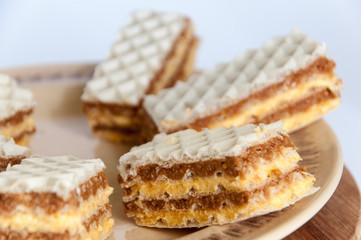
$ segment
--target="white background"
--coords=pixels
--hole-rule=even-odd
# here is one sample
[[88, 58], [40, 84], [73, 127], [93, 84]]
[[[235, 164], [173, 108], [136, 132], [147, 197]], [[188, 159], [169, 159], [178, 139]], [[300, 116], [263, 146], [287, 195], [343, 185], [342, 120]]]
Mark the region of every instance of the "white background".
[[249, 48], [256, 48], [273, 36], [287, 34], [293, 27], [297, 27], [317, 41], [325, 42], [329, 49], [329, 54], [337, 63], [336, 71], [344, 81], [344, 89], [342, 93], [342, 106], [325, 117], [338, 136], [343, 149], [345, 163], [361, 185], [361, 108], [360, 104], [361, 86], [361, 1], [332, 0], [274, 1], [164, 1], [114, 1], [87, 1], [65, 0], [61, 1], [31, 0], [6, 1], [0, 0], [0, 68], [52, 63], [87, 62], [99, 61], [104, 58], [111, 43], [131, 12], [136, 9], [150, 9], [181, 12], [187, 14], [195, 22], [198, 34], [202, 40], [198, 54], [197, 67], [201, 69], [210, 67], [219, 61], [229, 61], [234, 56]]

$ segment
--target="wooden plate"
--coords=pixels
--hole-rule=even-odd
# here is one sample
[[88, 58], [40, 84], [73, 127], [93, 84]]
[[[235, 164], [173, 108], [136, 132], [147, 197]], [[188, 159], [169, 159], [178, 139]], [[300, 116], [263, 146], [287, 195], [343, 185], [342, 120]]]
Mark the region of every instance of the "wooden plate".
[[121, 191], [116, 179], [118, 173], [116, 167], [120, 156], [130, 150], [130, 146], [113, 144], [95, 138], [87, 125], [87, 120], [81, 110], [80, 96], [85, 82], [91, 77], [94, 65], [66, 65], [31, 68], [14, 69], [5, 71], [17, 79], [20, 83], [34, 92], [37, 103], [35, 118], [38, 133], [33, 137], [31, 146], [34, 154], [49, 155], [72, 155], [82, 158], [102, 158], [107, 167], [105, 172], [109, 178], [110, 184], [115, 190], [110, 199], [113, 209], [113, 216], [115, 220], [114, 232], [111, 239], [169, 239], [173, 238], [194, 239], [279, 239], [284, 237], [296, 230], [314, 216], [325, 204], [335, 191], [341, 177], [343, 166], [343, 162], [340, 144], [330, 127], [322, 120], [296, 132], [291, 135], [303, 159], [301, 165], [306, 166], [310, 172], [316, 176], [317, 180], [315, 185], [321, 187], [317, 193], [304, 199], [292, 206], [281, 211], [237, 223], [220, 226], [215, 226], [198, 229], [183, 229], [179, 230], [167, 229], [159, 229], [139, 227], [123, 213], [121, 201]]

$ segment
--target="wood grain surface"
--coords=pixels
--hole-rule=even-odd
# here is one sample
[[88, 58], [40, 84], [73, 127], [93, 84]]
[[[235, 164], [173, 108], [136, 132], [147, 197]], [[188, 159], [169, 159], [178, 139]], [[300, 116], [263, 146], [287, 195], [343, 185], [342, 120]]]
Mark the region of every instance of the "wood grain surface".
[[360, 191], [355, 181], [347, 168], [345, 166], [341, 180], [337, 189], [330, 200], [327, 203], [312, 219], [292, 234], [285, 238], [287, 240], [306, 240], [333, 239], [337, 240], [356, 239], [361, 239], [360, 228], [360, 212], [361, 208], [360, 199]]

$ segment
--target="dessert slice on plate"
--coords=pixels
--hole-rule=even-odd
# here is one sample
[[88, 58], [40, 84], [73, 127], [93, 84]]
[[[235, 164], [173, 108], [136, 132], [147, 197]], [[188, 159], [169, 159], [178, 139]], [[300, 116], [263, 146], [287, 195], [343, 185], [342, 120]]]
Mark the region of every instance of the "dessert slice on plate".
[[30, 149], [26, 147], [20, 146], [15, 144], [15, 143], [12, 138], [11, 140], [9, 137], [0, 135], [0, 172], [5, 170], [9, 164], [11, 166], [16, 164], [20, 164], [21, 160], [30, 156]]
[[327, 56], [327, 50], [324, 43], [318, 43], [312, 40], [306, 35], [294, 29], [289, 35], [274, 38], [264, 44], [261, 48], [247, 51], [243, 54], [236, 56], [231, 62], [219, 64], [211, 69], [192, 76], [185, 82], [179, 82], [172, 88], [161, 91], [157, 96], [151, 94], [145, 98], [143, 105], [146, 119], [143, 137], [150, 140], [155, 133], [160, 132], [169, 133], [188, 128], [199, 130], [203, 128], [209, 128], [239, 126], [246, 124], [270, 123], [280, 120], [284, 120], [284, 128], [288, 131], [294, 131], [316, 120], [340, 104], [340, 90], [342, 86], [342, 82], [334, 72], [335, 62]]
[[103, 171], [105, 167], [101, 159], [80, 159], [69, 156], [60, 156], [56, 157], [36, 157], [23, 159], [21, 163], [7, 168], [7, 170], [0, 173], [0, 239], [104, 239], [111, 233], [113, 222], [108, 198], [112, 191], [108, 184], [107, 178]]
[[138, 111], [145, 94], [155, 94], [163, 88], [173, 86], [177, 80], [185, 80], [192, 71], [198, 40], [194, 34], [194, 26], [190, 19], [179, 14], [148, 11], [139, 11], [132, 14], [130, 22], [122, 29], [115, 43], [111, 46], [108, 58], [104, 61], [97, 65], [93, 78], [86, 85], [82, 98], [84, 105], [84, 112], [89, 116], [89, 124], [95, 135], [114, 142], [137, 143], [139, 139], [140, 123], [138, 116]]
[[119, 161], [119, 181], [123, 191], [123, 201], [126, 214], [134, 219], [136, 223], [143, 226], [172, 228], [199, 227], [216, 224], [225, 224], [280, 210], [315, 192], [317, 188], [313, 187], [315, 177], [296, 164], [301, 159], [286, 132], [281, 128], [282, 122], [278, 122], [268, 125], [248, 125], [228, 128], [222, 127], [210, 130], [205, 129], [200, 132], [190, 129], [170, 134], [157, 134], [152, 141], [140, 146], [132, 148], [130, 152], [122, 156]]
[[32, 116], [35, 105], [34, 97], [30, 90], [18, 87], [16, 81], [10, 77], [4, 74], [0, 74], [0, 135], [8, 136], [13, 138], [17, 144], [23, 145], [27, 145], [30, 140], [30, 136], [36, 131], [34, 124]]

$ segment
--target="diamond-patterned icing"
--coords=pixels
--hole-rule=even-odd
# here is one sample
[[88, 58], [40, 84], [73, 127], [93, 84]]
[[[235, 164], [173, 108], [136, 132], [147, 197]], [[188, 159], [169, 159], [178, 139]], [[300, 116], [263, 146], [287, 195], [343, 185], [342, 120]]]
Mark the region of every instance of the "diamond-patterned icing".
[[200, 132], [190, 129], [176, 132], [168, 135], [161, 133], [155, 136], [152, 141], [142, 145], [133, 148], [119, 159], [119, 164], [118, 169], [123, 179], [127, 179], [128, 175], [137, 175], [137, 167], [149, 164], [158, 164], [164, 167], [169, 167], [176, 163], [188, 163], [198, 161], [203, 161], [211, 159], [221, 159], [230, 156], [238, 156], [247, 148], [253, 145], [261, 143], [276, 135], [283, 134], [288, 135], [282, 128], [282, 120], [268, 125], [260, 124], [259, 126], [250, 124], [240, 127], [235, 127], [227, 128], [223, 127], [212, 129], [205, 129]]
[[113, 103], [134, 105], [138, 105], [145, 93], [153, 76], [161, 67], [165, 58], [172, 48], [174, 42], [182, 31], [187, 20], [184, 16], [174, 13], [162, 13], [150, 11], [138, 11], [132, 14], [129, 24], [124, 27], [119, 34], [115, 43], [111, 46], [108, 58], [97, 66], [92, 80], [87, 83], [82, 99], [84, 101], [99, 101], [107, 103]]
[[204, 117], [218, 111], [221, 108], [228, 106], [248, 97], [251, 94], [263, 88], [283, 80], [283, 76], [305, 67], [312, 61], [321, 56], [325, 56], [327, 51], [325, 44], [315, 42], [308, 36], [295, 29], [288, 35], [274, 38], [264, 44], [261, 48], [247, 51], [243, 54], [236, 56], [231, 62], [219, 64], [213, 68], [202, 73], [191, 76], [188, 81], [182, 82], [178, 82], [173, 88], [161, 90], [157, 96], [151, 95], [146, 96], [144, 102], [144, 107], [155, 123], [161, 132], [171, 130], [188, 123], [200, 117]]
[[27, 89], [21, 88], [18, 87], [16, 81], [7, 75], [3, 74], [0, 74], [0, 121], [10, 117], [19, 111], [23, 110], [25, 111], [34, 107], [35, 103], [33, 95], [31, 91]]
[[0, 193], [17, 193], [40, 192], [52, 192], [66, 200], [69, 196], [70, 192], [77, 188], [82, 183], [94, 176], [105, 168], [104, 163], [99, 159], [81, 159], [70, 156], [59, 156], [55, 157], [36, 157], [23, 159], [21, 164], [8, 167], [6, 171], [0, 173]]
[[3, 159], [17, 157], [28, 157], [30, 154], [30, 149], [26, 147], [20, 146], [16, 144], [15, 143], [13, 139], [6, 136], [0, 135], [0, 159], [3, 158]]

